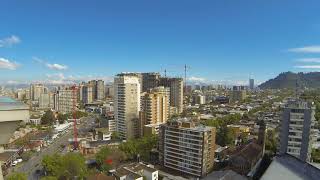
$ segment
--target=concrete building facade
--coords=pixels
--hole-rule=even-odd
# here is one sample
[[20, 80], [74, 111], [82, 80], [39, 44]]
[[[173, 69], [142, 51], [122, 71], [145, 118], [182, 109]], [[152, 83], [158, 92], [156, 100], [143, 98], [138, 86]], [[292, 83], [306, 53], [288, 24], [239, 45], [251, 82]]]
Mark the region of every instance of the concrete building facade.
[[69, 88], [65, 89], [62, 89], [57, 92], [56, 97], [56, 110], [62, 113], [69, 113], [73, 112], [73, 108], [74, 102], [77, 107], [78, 102], [78, 91], [74, 91], [73, 93], [73, 90]]
[[141, 132], [141, 137], [143, 134], [143, 130], [145, 125], [153, 124], [157, 124], [159, 127], [159, 124], [166, 123], [169, 117], [170, 109], [170, 92], [169, 88], [166, 88], [162, 86], [161, 87], [157, 87], [149, 90], [141, 96], [141, 110], [140, 114]]
[[114, 80], [114, 90], [115, 94], [114, 101], [114, 111], [117, 130], [119, 134], [122, 139], [129, 139], [134, 138], [139, 136], [138, 126], [140, 106], [140, 85], [138, 76], [131, 74], [118, 74]]
[[310, 161], [311, 155], [311, 148], [314, 141], [313, 137], [314, 133], [313, 127], [315, 122], [315, 107], [313, 103], [307, 102], [300, 100], [290, 100], [284, 107], [283, 109], [281, 125], [280, 142], [280, 154], [284, 154], [286, 153], [296, 157], [303, 161]]
[[216, 129], [213, 127], [199, 126], [195, 125], [192, 121], [185, 119], [180, 119], [176, 120], [168, 121], [167, 123], [160, 126], [159, 135], [159, 158], [160, 162], [164, 167], [168, 168], [196, 177], [204, 177], [212, 170], [214, 162], [215, 142]]
[[142, 90], [143, 92], [147, 92], [148, 90], [159, 86], [160, 80], [160, 73], [152, 72], [150, 73], [142, 73]]
[[170, 106], [176, 107], [179, 114], [183, 112], [183, 97], [184, 99], [183, 89], [184, 85], [183, 80], [182, 78], [166, 78], [166, 77], [160, 79], [160, 86], [169, 87], [170, 89]]

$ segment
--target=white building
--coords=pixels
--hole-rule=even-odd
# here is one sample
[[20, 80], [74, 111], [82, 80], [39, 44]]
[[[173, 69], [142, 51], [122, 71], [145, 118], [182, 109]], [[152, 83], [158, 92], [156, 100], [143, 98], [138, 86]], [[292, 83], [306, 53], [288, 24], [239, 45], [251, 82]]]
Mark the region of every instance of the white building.
[[41, 119], [39, 118], [37, 119], [31, 119], [30, 118], [29, 123], [36, 125], [36, 126], [41, 124]]
[[120, 74], [115, 77], [114, 82], [114, 90], [115, 94], [114, 101], [115, 119], [117, 127], [117, 131], [122, 139], [129, 139], [134, 138], [138, 136], [137, 122], [139, 118], [140, 102], [140, 85], [139, 80], [137, 76], [133, 74]]
[[116, 122], [113, 118], [112, 120], [108, 120], [108, 124], [109, 132], [112, 132], [110, 133], [115, 132], [116, 132], [117, 128], [116, 130]]
[[60, 133], [67, 130], [69, 128], [74, 124], [71, 122], [67, 123], [54, 125], [54, 132], [56, 133]]

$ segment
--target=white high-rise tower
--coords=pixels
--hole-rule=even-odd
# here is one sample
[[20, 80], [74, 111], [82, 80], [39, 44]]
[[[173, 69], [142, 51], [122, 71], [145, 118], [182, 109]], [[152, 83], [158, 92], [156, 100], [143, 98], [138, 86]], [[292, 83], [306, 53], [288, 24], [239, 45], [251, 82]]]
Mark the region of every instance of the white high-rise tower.
[[140, 105], [140, 87], [139, 78], [134, 74], [120, 74], [115, 77], [114, 82], [114, 89], [115, 95], [114, 104], [115, 114], [115, 118], [117, 129], [117, 131], [122, 139], [131, 139], [137, 137], [139, 134], [138, 126]]

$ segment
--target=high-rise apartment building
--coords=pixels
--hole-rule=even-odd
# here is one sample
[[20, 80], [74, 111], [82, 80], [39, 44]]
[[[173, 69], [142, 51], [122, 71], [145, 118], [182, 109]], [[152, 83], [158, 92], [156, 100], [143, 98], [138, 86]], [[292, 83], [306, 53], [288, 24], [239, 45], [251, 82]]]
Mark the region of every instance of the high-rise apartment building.
[[96, 80], [93, 80], [89, 81], [87, 85], [92, 87], [92, 92], [93, 100], [96, 100], [97, 98], [97, 81]]
[[30, 97], [32, 101], [38, 101], [40, 97], [41, 94], [45, 93], [45, 88], [43, 84], [31, 84], [30, 87]]
[[81, 90], [82, 94], [82, 102], [86, 104], [92, 103], [94, 100], [94, 87], [90, 84], [86, 85], [85, 85], [81, 88], [82, 92]]
[[281, 124], [280, 143], [280, 154], [287, 153], [296, 157], [304, 161], [310, 161], [311, 155], [311, 148], [314, 141], [314, 132], [313, 128], [315, 121], [315, 107], [313, 103], [312, 103], [297, 99], [298, 100], [291, 100], [284, 106], [283, 111]]
[[249, 86], [250, 90], [254, 90], [254, 79], [249, 79]]
[[148, 73], [142, 73], [142, 90], [143, 92], [147, 92], [148, 90], [159, 86], [160, 80], [160, 73], [155, 72], [152, 72]]
[[70, 88], [65, 88], [67, 89], [59, 89], [61, 90], [57, 91], [56, 98], [56, 110], [62, 113], [69, 113], [73, 112], [73, 108], [74, 102], [77, 107], [78, 99], [78, 91], [74, 91]]
[[179, 113], [183, 112], [183, 89], [184, 85], [183, 80], [182, 78], [166, 78], [166, 77], [160, 79], [160, 86], [169, 87], [170, 89], [170, 106], [176, 107], [178, 112]]
[[231, 90], [230, 93], [230, 101], [232, 102], [241, 101], [245, 99], [247, 94], [246, 89], [246, 87], [244, 86], [233, 86], [232, 92]]
[[149, 127], [143, 127], [146, 125], [152, 124], [156, 126], [150, 126], [150, 128], [159, 127], [160, 124], [167, 122], [168, 118], [169, 118], [170, 108], [169, 102], [170, 100], [170, 92], [169, 88], [166, 88], [162, 86], [160, 87], [156, 87], [152, 89], [150, 89], [142, 95], [141, 96], [141, 110], [140, 115], [141, 131], [141, 135], [143, 135], [143, 130]]
[[113, 84], [109, 84], [105, 86], [105, 96], [108, 97], [114, 97], [114, 88]]
[[42, 109], [46, 109], [50, 108], [50, 95], [47, 93], [42, 93], [41, 95], [40, 93], [39, 102], [39, 108]]
[[195, 125], [192, 121], [185, 119], [177, 119], [179, 120], [168, 121], [167, 123], [160, 126], [159, 137], [159, 155], [160, 162], [164, 167], [172, 169], [193, 176], [198, 177], [202, 177], [212, 170], [214, 162], [215, 143], [215, 139], [216, 131], [214, 127], [200, 126]]
[[105, 88], [104, 81], [102, 80], [97, 80], [96, 86], [97, 86], [96, 88], [97, 100], [104, 100], [105, 98]]
[[139, 136], [139, 122], [140, 100], [140, 88], [139, 77], [133, 74], [127, 74], [123, 73], [117, 75], [114, 80], [114, 91], [115, 95], [114, 100], [114, 111], [117, 130], [119, 134], [122, 139], [129, 139], [134, 138]]
[[91, 103], [97, 100], [104, 100], [105, 96], [105, 90], [104, 81], [102, 80], [92, 80], [87, 83], [84, 83], [80, 84], [80, 96], [79, 96], [80, 101], [86, 104], [89, 103]]

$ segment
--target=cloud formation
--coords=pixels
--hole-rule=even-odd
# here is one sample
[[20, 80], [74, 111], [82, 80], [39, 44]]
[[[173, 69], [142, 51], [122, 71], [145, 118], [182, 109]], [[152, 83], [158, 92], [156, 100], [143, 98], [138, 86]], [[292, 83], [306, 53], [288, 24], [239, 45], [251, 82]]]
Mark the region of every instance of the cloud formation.
[[307, 46], [303, 47], [295, 48], [288, 49], [289, 52], [304, 53], [320, 53], [320, 45], [315, 45], [313, 46]]
[[0, 69], [16, 70], [18, 68], [19, 64], [15, 62], [13, 62], [7, 59], [3, 58], [0, 57]]
[[21, 41], [19, 37], [14, 35], [12, 35], [12, 36], [1, 39], [0, 40], [0, 48], [3, 47], [10, 47], [16, 44], [19, 44]]
[[68, 69], [68, 66], [60, 64], [51, 64], [47, 63], [46, 65], [49, 69], [58, 70], [64, 70]]
[[189, 81], [192, 82], [204, 82], [207, 80], [205, 78], [192, 76], [186, 79]]
[[299, 65], [295, 66], [295, 68], [308, 69], [320, 69], [320, 65]]
[[320, 58], [303, 58], [295, 60], [298, 62], [307, 63], [320, 63]]
[[95, 79], [99, 79], [103, 80], [108, 83], [112, 82], [113, 81], [113, 77], [109, 76], [98, 76], [88, 75], [84, 76], [78, 75], [72, 75], [66, 76], [62, 73], [55, 73], [51, 74], [46, 74], [46, 79], [42, 82], [45, 84], [73, 84], [78, 83], [83, 81], [87, 81]]
[[69, 67], [63, 64], [62, 64], [52, 63], [54, 64], [49, 63], [42, 59], [37, 57], [33, 57], [33, 59], [32, 57], [33, 61], [44, 65], [45, 66], [50, 69], [60, 71], [67, 70], [68, 68]]

